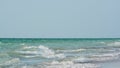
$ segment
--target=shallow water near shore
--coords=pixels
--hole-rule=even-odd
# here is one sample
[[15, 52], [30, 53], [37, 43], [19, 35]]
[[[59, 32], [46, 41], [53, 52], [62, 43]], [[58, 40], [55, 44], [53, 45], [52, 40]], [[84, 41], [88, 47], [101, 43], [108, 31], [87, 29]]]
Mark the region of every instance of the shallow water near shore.
[[[92, 38], [86, 39], [88, 38], [81, 39], [77, 38], [69, 39], [38, 39], [34, 38], [28, 39], [18, 39], [20, 38], [15, 39], [5, 38], [1, 38], [0, 41], [0, 68], [114, 68], [118, 68], [120, 61], [120, 39], [118, 38], [98, 38], [94, 39]], [[112, 67], [112, 65], [117, 65], [113, 67]], [[111, 66], [109, 66], [110, 64]]]

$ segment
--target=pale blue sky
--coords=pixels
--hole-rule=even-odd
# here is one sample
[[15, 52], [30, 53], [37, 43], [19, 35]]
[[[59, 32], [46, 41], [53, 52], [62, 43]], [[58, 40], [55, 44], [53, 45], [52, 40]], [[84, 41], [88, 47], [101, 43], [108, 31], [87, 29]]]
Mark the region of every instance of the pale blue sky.
[[99, 38], [116, 37], [116, 38], [120, 37], [120, 0], [0, 0], [0, 37], [2, 38], [6, 37], [15, 38], [19, 37], [20, 38], [32, 38], [30, 37], [37, 38], [94, 38], [98, 37]]

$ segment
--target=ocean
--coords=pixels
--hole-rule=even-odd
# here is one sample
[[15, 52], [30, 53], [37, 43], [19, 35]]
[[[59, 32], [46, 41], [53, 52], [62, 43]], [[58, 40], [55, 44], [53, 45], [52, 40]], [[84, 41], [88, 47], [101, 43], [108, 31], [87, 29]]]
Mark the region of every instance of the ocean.
[[120, 66], [120, 38], [0, 38], [0, 68], [119, 68]]

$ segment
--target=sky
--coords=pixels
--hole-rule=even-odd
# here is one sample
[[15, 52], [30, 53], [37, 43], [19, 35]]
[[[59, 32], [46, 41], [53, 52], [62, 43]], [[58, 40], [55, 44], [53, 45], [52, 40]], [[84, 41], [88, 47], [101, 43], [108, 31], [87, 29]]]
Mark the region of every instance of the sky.
[[0, 0], [0, 38], [120, 38], [120, 0]]

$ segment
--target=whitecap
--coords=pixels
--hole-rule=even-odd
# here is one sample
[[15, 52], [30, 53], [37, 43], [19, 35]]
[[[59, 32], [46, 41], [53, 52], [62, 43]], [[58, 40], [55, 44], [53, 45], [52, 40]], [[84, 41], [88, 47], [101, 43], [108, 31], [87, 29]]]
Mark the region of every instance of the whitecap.
[[109, 46], [120, 46], [120, 42], [117, 41], [112, 43], [106, 44]]
[[23, 49], [32, 49], [37, 48], [39, 47], [33, 46], [24, 46]]
[[88, 63], [82, 64], [78, 63], [80, 64], [76, 63], [78, 64], [71, 62], [73, 61], [64, 61], [60, 62], [58, 61], [54, 61], [50, 63], [46, 63], [44, 67], [45, 68], [98, 68], [99, 66], [95, 64]]
[[102, 44], [107, 44], [104, 42], [99, 42]]
[[25, 45], [25, 43], [21, 43], [20, 45]]
[[36, 51], [15, 51], [22, 54], [38, 54], [38, 52]]
[[20, 59], [18, 58], [15, 58], [11, 59], [7, 61], [6, 61], [1, 64], [0, 65], [10, 65], [20, 62]]
[[115, 45], [120, 45], [120, 42], [114, 42]]
[[[23, 49], [19, 51], [16, 51], [17, 53], [20, 53], [20, 54], [25, 55], [25, 57], [29, 58], [29, 57], [35, 57], [37, 55], [37, 56], [39, 55], [40, 56], [44, 57], [44, 58], [65, 58], [65, 55], [63, 53], [55, 53], [55, 51], [47, 47], [46, 46], [40, 45], [40, 46], [25, 46], [25, 47], [23, 47]], [[29, 55], [32, 55], [32, 56], [29, 56]], [[26, 56], [26, 55], [28, 55]], [[27, 50], [26, 50], [27, 49]]]
[[103, 62], [109, 61], [116, 60], [119, 58], [120, 53], [105, 53], [107, 54], [94, 55], [92, 55], [84, 57], [73, 58], [72, 61], [74, 61], [76, 63], [90, 63]]
[[76, 49], [72, 50], [57, 50], [57, 52], [79, 52], [87, 50], [85, 49]]

